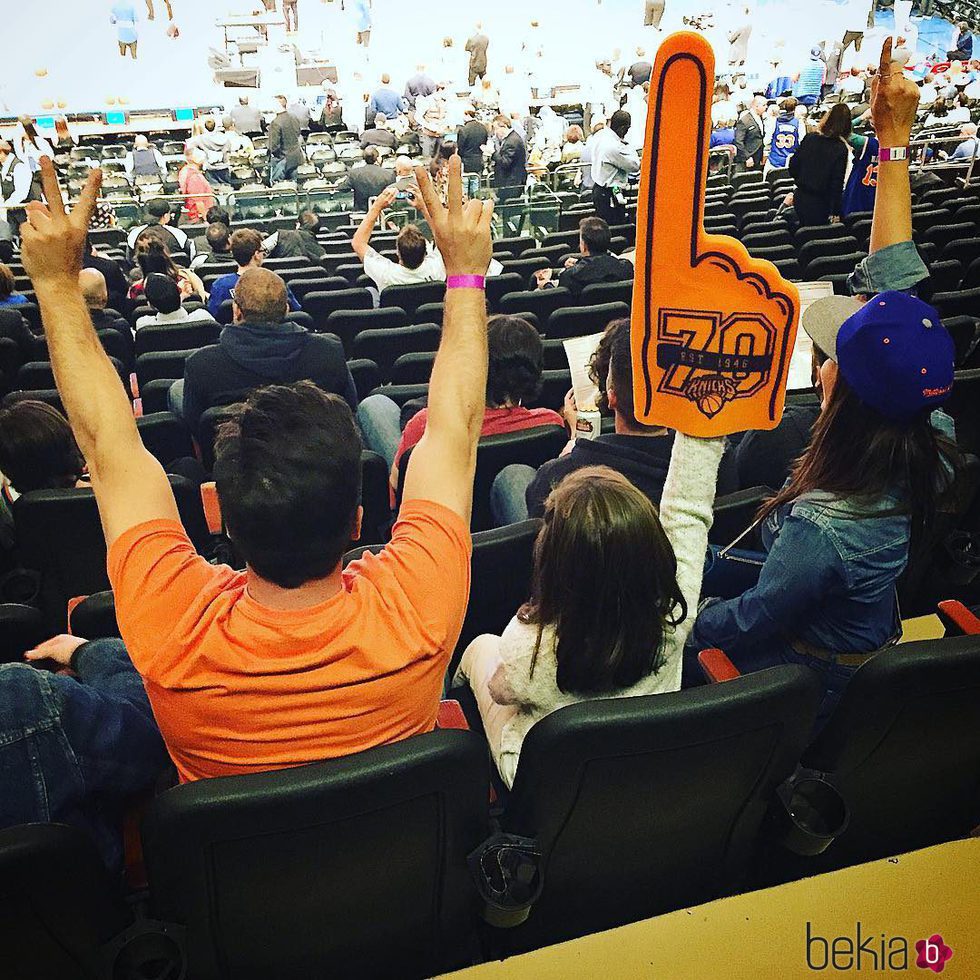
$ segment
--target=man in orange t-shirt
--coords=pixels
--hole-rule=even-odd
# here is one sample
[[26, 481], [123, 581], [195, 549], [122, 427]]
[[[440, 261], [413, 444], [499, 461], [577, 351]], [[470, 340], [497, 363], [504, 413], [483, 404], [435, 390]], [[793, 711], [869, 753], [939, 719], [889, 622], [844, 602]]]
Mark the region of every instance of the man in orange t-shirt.
[[[86, 232], [102, 175], [94, 172], [71, 215], [65, 216], [53, 167], [44, 159], [42, 177], [49, 208], [32, 204], [22, 234], [22, 258], [37, 292], [58, 388], [90, 472], [107, 542], [118, 622], [132, 660], [144, 679], [157, 721], [182, 780], [273, 769], [352, 753], [433, 729], [445, 670], [461, 629], [468, 596], [472, 490], [487, 374], [486, 316], [482, 277], [490, 261], [490, 205], [473, 200], [464, 210], [458, 188], [443, 208], [421, 168], [417, 172], [429, 220], [449, 275], [443, 337], [431, 377], [427, 431], [411, 456], [399, 520], [386, 550], [341, 569], [341, 557], [359, 533], [360, 441], [347, 403], [306, 383], [259, 389], [218, 436], [214, 474], [224, 519], [231, 539], [248, 564], [244, 572], [213, 566], [197, 555], [182, 527], [169, 483], [160, 465], [141, 444], [125, 392], [95, 333], [77, 282]], [[452, 189], [461, 187], [458, 157], [454, 159]]]

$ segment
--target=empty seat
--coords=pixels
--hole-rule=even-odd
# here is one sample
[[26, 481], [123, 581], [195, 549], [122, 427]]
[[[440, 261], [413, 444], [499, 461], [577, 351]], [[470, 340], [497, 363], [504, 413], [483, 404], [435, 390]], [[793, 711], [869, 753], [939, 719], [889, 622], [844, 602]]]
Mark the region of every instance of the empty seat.
[[597, 305], [615, 302], [631, 305], [632, 301], [633, 283], [632, 279], [620, 282], [608, 283], [596, 283], [586, 286], [579, 295], [578, 305], [583, 306]]
[[288, 286], [301, 305], [304, 298], [308, 293], [318, 291], [327, 291], [348, 288], [350, 284], [347, 279], [341, 276], [322, 276], [313, 278], [293, 279]]
[[542, 853], [543, 890], [525, 923], [501, 936], [508, 952], [526, 950], [698, 904], [739, 889], [752, 868], [767, 809], [778, 785], [794, 772], [812, 726], [820, 697], [820, 686], [812, 672], [796, 665], [761, 671], [724, 684], [652, 696], [588, 701], [558, 710], [535, 724], [524, 740], [512, 792], [501, 819], [503, 831], [536, 839]]
[[941, 253], [946, 246], [959, 239], [969, 239], [976, 235], [976, 226], [971, 223], [937, 223], [920, 233], [923, 241], [933, 243]]
[[833, 257], [843, 254], [849, 254], [861, 251], [858, 240], [852, 236], [841, 236], [831, 239], [813, 239], [804, 244], [798, 244], [797, 259], [806, 274], [810, 263], [820, 258]]
[[499, 275], [487, 277], [485, 282], [487, 302], [490, 309], [496, 312], [502, 297], [508, 293], [523, 290], [526, 285], [526, 278], [514, 273], [503, 272]]
[[203, 320], [189, 323], [162, 324], [144, 327], [137, 331], [135, 339], [135, 352], [137, 356], [146, 353], [158, 351], [171, 351], [192, 350], [218, 343], [221, 328], [215, 321]]
[[933, 294], [931, 301], [943, 317], [966, 316], [977, 316], [980, 312], [980, 286], [968, 289]]
[[354, 339], [362, 330], [373, 329], [391, 329], [410, 325], [405, 311], [397, 307], [381, 309], [348, 310], [331, 313], [327, 318], [323, 326], [325, 332], [333, 333], [339, 337], [347, 354], [351, 355]]
[[436, 354], [433, 350], [432, 352], [418, 352], [402, 354], [393, 363], [389, 373], [390, 381], [395, 385], [416, 384], [428, 384]]
[[188, 975], [200, 980], [234, 977], [249, 980], [276, 976], [353, 975], [361, 977], [430, 976], [469, 964], [476, 916], [476, 896], [465, 860], [487, 834], [487, 767], [485, 742], [472, 732], [436, 731], [343, 758], [273, 772], [209, 779], [176, 787], [156, 797], [143, 827], [143, 843], [150, 888], [151, 917], [185, 926]]
[[519, 257], [523, 252], [536, 247], [536, 242], [533, 236], [520, 236], [518, 237], [508, 237], [496, 239], [493, 243], [492, 247], [494, 253], [503, 252], [510, 252]]
[[445, 303], [440, 302], [438, 303], [425, 303], [420, 305], [416, 310], [412, 318], [414, 323], [422, 324], [425, 323], [436, 323], [441, 326], [443, 324], [445, 309]]
[[849, 232], [845, 225], [829, 225], [802, 226], [795, 231], [794, 240], [798, 249], [812, 241], [834, 239], [848, 236]]
[[563, 287], [558, 287], [553, 289], [514, 292], [504, 295], [498, 305], [498, 312], [503, 314], [518, 315], [529, 312], [536, 314], [540, 323], [546, 323], [549, 317], [555, 310], [573, 305], [573, 297], [569, 290]]
[[858, 264], [867, 256], [864, 252], [855, 252], [822, 257], [812, 260], [807, 267], [806, 274], [810, 279], [818, 279], [825, 275], [843, 274], [852, 272]]
[[138, 383], [141, 387], [148, 382], [159, 379], [183, 379], [185, 362], [196, 350], [164, 350], [148, 352], [137, 357], [135, 371]]
[[966, 268], [980, 258], [980, 238], [973, 237], [965, 239], [957, 239], [946, 243], [940, 250], [940, 260], [955, 260], [959, 262]]
[[603, 332], [608, 324], [612, 321], [630, 316], [630, 308], [626, 303], [614, 302], [589, 306], [581, 306], [558, 309], [551, 314], [547, 322], [545, 332], [549, 339], [557, 339], [577, 337]]
[[929, 298], [937, 293], [949, 292], [957, 289], [963, 277], [963, 267], [959, 261], [953, 260], [939, 260], [929, 264], [929, 280], [919, 285], [919, 296], [929, 302]]
[[374, 308], [373, 295], [365, 288], [346, 288], [324, 291], [315, 291], [307, 293], [302, 304], [303, 308], [313, 319], [316, 332], [330, 332], [326, 322], [331, 314], [340, 311], [370, 310]]
[[441, 336], [441, 328], [434, 324], [424, 324], [392, 329], [370, 330], [362, 331], [355, 337], [352, 352], [354, 357], [371, 359], [377, 364], [384, 378], [389, 377], [392, 365], [403, 354], [437, 350]]
[[21, 662], [26, 652], [49, 638], [49, 632], [44, 623], [40, 611], [32, 606], [13, 602], [0, 604], [0, 664]]
[[347, 365], [353, 379], [359, 402], [362, 400], [382, 382], [381, 372], [378, 366], [374, 361], [364, 358], [348, 360]]
[[401, 285], [389, 286], [380, 293], [380, 304], [381, 308], [400, 307], [411, 319], [418, 307], [424, 303], [435, 302], [442, 302], [444, 298], [446, 285], [444, 281], [435, 281]]

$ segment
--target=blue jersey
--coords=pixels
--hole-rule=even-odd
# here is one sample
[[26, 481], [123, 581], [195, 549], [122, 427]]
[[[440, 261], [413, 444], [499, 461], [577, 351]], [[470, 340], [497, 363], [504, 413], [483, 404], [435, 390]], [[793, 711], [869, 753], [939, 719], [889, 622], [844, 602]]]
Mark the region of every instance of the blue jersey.
[[777, 119], [770, 147], [769, 158], [769, 164], [774, 168], [784, 168], [788, 166], [790, 159], [798, 148], [800, 140], [799, 123], [794, 114], [785, 114]]
[[879, 144], [876, 138], [869, 136], [860, 152], [855, 148], [852, 168], [844, 190], [842, 208], [842, 217], [857, 212], [873, 211], [875, 202], [878, 165]]

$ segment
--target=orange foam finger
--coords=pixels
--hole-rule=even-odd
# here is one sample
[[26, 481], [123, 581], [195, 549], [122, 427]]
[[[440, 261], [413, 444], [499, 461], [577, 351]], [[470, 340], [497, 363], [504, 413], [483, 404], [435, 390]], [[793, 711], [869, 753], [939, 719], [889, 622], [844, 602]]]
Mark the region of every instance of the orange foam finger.
[[705, 234], [703, 223], [714, 60], [710, 44], [699, 34], [684, 32], [668, 36], [658, 51], [653, 75], [638, 207], [636, 268], [631, 327], [634, 376], [634, 404], [637, 420], [650, 425], [664, 425], [694, 436], [713, 437], [750, 429], [772, 429], [782, 417], [787, 379], [799, 317], [799, 292], [768, 262], [752, 259], [742, 245], [730, 237]]

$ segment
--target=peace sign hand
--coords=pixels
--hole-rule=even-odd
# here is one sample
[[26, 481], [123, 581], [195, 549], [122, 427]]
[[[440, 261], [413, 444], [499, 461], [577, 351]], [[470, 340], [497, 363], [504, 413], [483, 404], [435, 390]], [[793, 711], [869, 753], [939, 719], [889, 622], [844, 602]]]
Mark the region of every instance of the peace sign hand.
[[786, 380], [797, 327], [799, 303], [797, 291], [770, 263], [752, 259], [739, 241], [705, 233], [703, 222], [714, 57], [704, 36], [687, 31], [669, 36], [659, 48], [652, 79], [638, 211], [636, 261], [631, 331], [636, 419], [648, 425], [666, 425], [693, 436], [714, 437], [748, 429], [776, 427], [782, 414]]
[[41, 180], [47, 205], [33, 201], [26, 205], [27, 219], [21, 226], [21, 257], [26, 271], [36, 289], [52, 283], [62, 284], [67, 280], [75, 282], [82, 267], [84, 247], [89, 225], [101, 186], [102, 174], [97, 168], [90, 174], [75, 207], [67, 215], [56, 174], [51, 159], [44, 155], [41, 159]]

